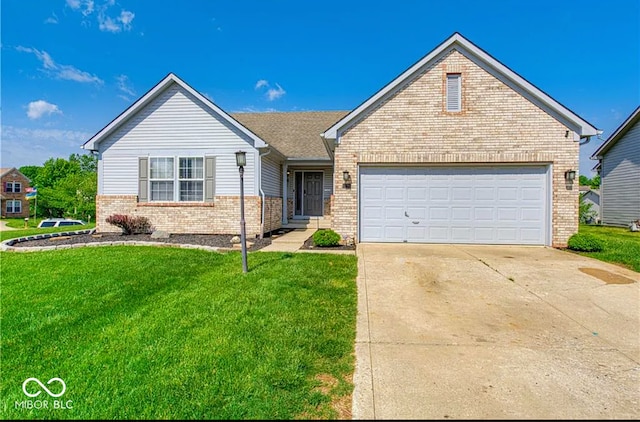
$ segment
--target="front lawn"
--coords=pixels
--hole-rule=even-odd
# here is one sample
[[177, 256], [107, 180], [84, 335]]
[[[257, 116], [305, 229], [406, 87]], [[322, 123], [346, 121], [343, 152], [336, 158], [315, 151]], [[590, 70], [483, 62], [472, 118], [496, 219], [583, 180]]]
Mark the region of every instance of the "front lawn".
[[[150, 247], [114, 246], [28, 253], [0, 252], [1, 267], [2, 375], [0, 390], [2, 419], [350, 419], [356, 314], [356, 257], [351, 255], [251, 252], [248, 257], [249, 273], [243, 275], [240, 252], [222, 254], [193, 250]], [[63, 379], [67, 390], [58, 399], [50, 396], [32, 380], [25, 387], [30, 394], [43, 393], [32, 399], [23, 392], [23, 382], [35, 377], [45, 385], [53, 378]], [[47, 387], [55, 394], [61, 393], [62, 384], [55, 380]], [[48, 400], [48, 408], [27, 409], [37, 401]]]
[[640, 232], [632, 232], [627, 228], [623, 228], [593, 225], [580, 225], [579, 232], [592, 235], [605, 243], [605, 247], [603, 251], [599, 252], [580, 252], [580, 254], [604, 261], [621, 265], [640, 273]]

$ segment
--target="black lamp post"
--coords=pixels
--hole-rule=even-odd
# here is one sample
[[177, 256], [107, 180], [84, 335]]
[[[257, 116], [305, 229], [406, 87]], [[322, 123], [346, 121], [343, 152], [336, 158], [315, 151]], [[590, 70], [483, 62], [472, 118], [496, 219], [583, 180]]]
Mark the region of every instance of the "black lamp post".
[[241, 228], [241, 240], [242, 258], [243, 272], [246, 273], [248, 272], [247, 260], [246, 241], [245, 219], [244, 210], [244, 182], [243, 178], [244, 172], [244, 167], [246, 164], [246, 152], [242, 151], [238, 151], [235, 153], [236, 157], [236, 163], [239, 168], [240, 180], [240, 202], [241, 218], [240, 222]]

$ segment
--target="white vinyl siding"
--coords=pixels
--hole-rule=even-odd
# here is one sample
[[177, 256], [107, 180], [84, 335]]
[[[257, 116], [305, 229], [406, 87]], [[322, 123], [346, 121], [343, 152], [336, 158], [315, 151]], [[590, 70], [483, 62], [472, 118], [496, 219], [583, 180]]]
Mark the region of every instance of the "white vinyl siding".
[[108, 195], [138, 195], [138, 172], [139, 158], [143, 156], [154, 157], [215, 157], [215, 195], [228, 196], [239, 196], [239, 175], [234, 153], [239, 150], [247, 151], [247, 163], [244, 176], [246, 195], [257, 195], [256, 182], [254, 176], [257, 152], [250, 139], [176, 84], [172, 85], [124, 123], [120, 129], [100, 143], [100, 161], [99, 165], [100, 177], [99, 194]]
[[263, 191], [266, 196], [278, 197], [282, 197], [282, 167], [280, 163], [275, 160], [271, 155], [262, 157], [262, 173], [261, 171], [262, 187]]
[[600, 196], [600, 206], [602, 224], [628, 227], [634, 221], [640, 218], [640, 123], [637, 123], [605, 153], [602, 159]]
[[446, 85], [446, 110], [449, 112], [457, 112], [461, 111], [461, 74], [447, 74]]

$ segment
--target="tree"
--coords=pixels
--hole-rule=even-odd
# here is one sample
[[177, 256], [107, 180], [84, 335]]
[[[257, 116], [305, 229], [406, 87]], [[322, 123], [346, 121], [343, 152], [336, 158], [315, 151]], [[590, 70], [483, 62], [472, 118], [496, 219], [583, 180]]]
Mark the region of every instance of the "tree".
[[24, 167], [28, 174], [24, 174], [31, 179], [31, 185], [38, 188], [38, 211], [38, 215], [53, 217], [73, 216], [80, 219], [88, 219], [95, 218], [96, 211], [95, 206], [95, 198], [97, 191], [97, 158], [92, 155], [86, 155], [72, 154], [68, 160], [61, 158], [49, 158], [42, 167], [34, 166], [28, 166]]
[[598, 173], [598, 175], [594, 176], [593, 180], [592, 178], [591, 181], [590, 186], [595, 189], [599, 189], [601, 182], [601, 177]]
[[579, 178], [579, 185], [582, 186], [588, 186], [591, 184], [591, 180], [586, 176], [584, 175], [580, 175]]

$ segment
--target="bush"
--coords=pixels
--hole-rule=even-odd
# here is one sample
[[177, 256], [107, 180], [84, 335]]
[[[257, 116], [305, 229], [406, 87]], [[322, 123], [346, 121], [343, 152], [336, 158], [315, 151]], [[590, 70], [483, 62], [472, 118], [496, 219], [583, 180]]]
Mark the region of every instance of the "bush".
[[584, 252], [599, 252], [605, 249], [605, 243], [601, 240], [597, 238], [592, 235], [586, 234], [579, 233], [572, 235], [569, 239], [568, 244], [568, 248], [572, 250]]
[[153, 228], [147, 217], [139, 216], [133, 216], [118, 214], [114, 214], [107, 217], [106, 222], [122, 229], [124, 235], [136, 234], [147, 234], [152, 232]]
[[330, 229], [320, 230], [316, 231], [313, 235], [313, 241], [315, 246], [324, 247], [328, 247], [335, 246], [339, 245], [341, 238], [339, 234], [334, 231]]

